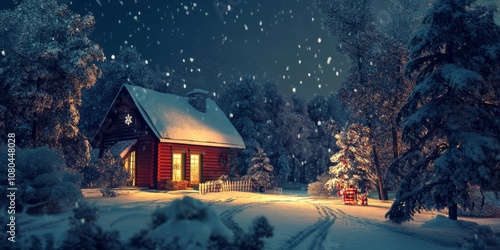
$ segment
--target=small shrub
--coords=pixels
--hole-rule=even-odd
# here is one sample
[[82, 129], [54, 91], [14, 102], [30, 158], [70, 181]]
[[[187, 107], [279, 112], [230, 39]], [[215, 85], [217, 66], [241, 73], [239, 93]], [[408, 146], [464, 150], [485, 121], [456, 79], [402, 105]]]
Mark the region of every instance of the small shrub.
[[329, 197], [332, 193], [325, 185], [330, 178], [328, 174], [325, 173], [317, 177], [317, 181], [309, 184], [308, 187], [308, 195], [313, 196]]
[[104, 198], [105, 197], [116, 197], [118, 195], [115, 191], [108, 188], [101, 188], [100, 191]]
[[92, 188], [116, 188], [125, 185], [130, 178], [130, 176], [123, 166], [122, 161], [119, 157], [114, 157], [109, 151], [105, 151], [102, 157], [98, 159], [98, 153], [94, 150], [90, 163], [83, 170], [84, 179], [83, 183], [83, 187]]

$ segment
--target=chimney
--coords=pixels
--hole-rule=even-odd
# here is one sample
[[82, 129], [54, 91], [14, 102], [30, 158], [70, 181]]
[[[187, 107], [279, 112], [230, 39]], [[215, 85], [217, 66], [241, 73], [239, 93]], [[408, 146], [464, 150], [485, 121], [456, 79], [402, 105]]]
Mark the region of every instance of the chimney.
[[199, 111], [205, 113], [206, 111], [206, 100], [208, 97], [208, 91], [203, 90], [199, 89], [194, 89], [194, 90], [188, 93], [187, 94], [189, 104]]

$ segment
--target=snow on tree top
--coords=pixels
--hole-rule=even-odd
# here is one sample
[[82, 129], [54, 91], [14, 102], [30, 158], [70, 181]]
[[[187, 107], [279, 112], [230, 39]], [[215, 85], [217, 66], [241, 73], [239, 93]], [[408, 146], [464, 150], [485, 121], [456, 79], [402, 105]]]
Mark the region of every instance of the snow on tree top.
[[206, 98], [206, 112], [200, 112], [188, 103], [188, 98], [175, 95], [162, 93], [152, 90], [132, 85], [124, 84], [122, 88], [124, 88], [128, 91], [143, 117], [158, 138], [163, 142], [179, 143], [220, 147], [245, 148], [245, 145], [241, 136], [222, 111], [212, 99]]

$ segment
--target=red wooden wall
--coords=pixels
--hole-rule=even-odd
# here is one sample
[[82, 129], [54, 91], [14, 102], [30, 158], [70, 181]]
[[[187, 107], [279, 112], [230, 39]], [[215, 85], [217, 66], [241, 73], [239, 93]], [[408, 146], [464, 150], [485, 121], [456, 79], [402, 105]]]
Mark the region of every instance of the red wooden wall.
[[228, 155], [234, 152], [233, 150], [228, 148], [212, 147], [200, 146], [183, 144], [163, 143], [159, 143], [158, 146], [157, 175], [156, 175], [158, 183], [157, 189], [161, 189], [165, 188], [166, 180], [172, 180], [172, 153], [175, 152], [183, 153], [186, 155], [185, 160], [185, 176], [188, 181], [190, 177], [190, 154], [199, 154], [203, 155], [201, 171], [201, 182], [218, 179], [222, 175], [227, 175], [229, 172], [229, 168], [221, 166], [220, 159], [222, 155], [226, 154]]

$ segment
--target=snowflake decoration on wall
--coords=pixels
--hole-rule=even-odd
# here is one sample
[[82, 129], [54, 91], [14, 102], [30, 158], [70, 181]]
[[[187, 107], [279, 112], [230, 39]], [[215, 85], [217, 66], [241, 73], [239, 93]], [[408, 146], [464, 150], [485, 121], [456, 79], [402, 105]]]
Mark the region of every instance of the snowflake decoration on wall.
[[125, 118], [125, 124], [130, 125], [132, 122], [132, 116], [129, 115], [131, 114], [127, 114], [127, 116]]

